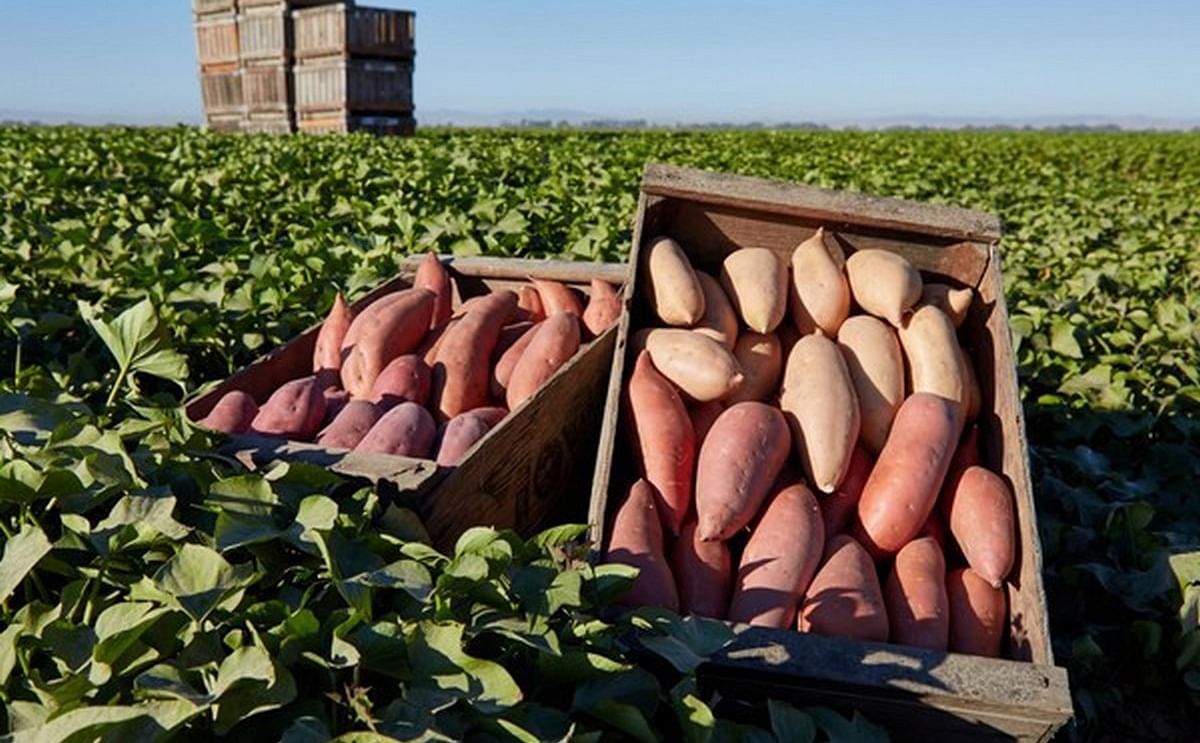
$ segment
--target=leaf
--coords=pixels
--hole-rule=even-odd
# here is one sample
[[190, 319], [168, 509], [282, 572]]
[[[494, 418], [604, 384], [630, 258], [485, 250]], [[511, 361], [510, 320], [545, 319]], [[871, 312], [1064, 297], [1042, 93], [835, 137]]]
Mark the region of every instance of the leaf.
[[174, 598], [179, 607], [195, 621], [201, 621], [224, 600], [234, 592], [249, 584], [253, 579], [253, 564], [248, 564], [241, 568], [232, 567], [219, 553], [200, 545], [186, 544], [154, 574], [154, 584], [157, 589]]
[[[671, 697], [677, 718], [688, 743], [706, 743], [712, 738], [716, 724], [716, 719], [711, 709], [698, 697], [696, 681], [693, 675], [684, 679], [671, 690]], [[780, 741], [792, 741], [792, 738], [779, 737]], [[801, 738], [799, 743], [808, 743]]]
[[798, 743], [812, 743], [816, 735], [816, 727], [812, 717], [789, 704], [772, 699], [768, 701], [768, 711], [772, 730], [777, 740]]
[[1051, 348], [1061, 355], [1076, 359], [1083, 357], [1083, 352], [1075, 336], [1075, 327], [1063, 318], [1057, 318], [1052, 322], [1051, 337]]
[[141, 372], [182, 384], [188, 377], [187, 361], [184, 357], [167, 346], [167, 334], [161, 325], [153, 303], [147, 298], [127, 309], [110, 322], [104, 321], [93, 306], [81, 301], [77, 302], [79, 313], [101, 338], [116, 360], [120, 369], [129, 372]]
[[522, 690], [501, 664], [469, 656], [464, 650], [462, 625], [450, 623], [420, 622], [409, 641], [409, 660], [413, 675], [412, 687], [416, 688], [437, 689], [469, 700], [481, 714], [495, 714], [518, 703], [523, 697]]
[[888, 736], [884, 729], [870, 722], [858, 712], [854, 712], [850, 720], [827, 708], [821, 707], [807, 707], [802, 711], [808, 714], [816, 723], [819, 729], [825, 733], [831, 743], [888, 743]]
[[350, 580], [365, 585], [380, 588], [402, 590], [418, 601], [427, 601], [433, 591], [433, 581], [427, 568], [414, 560], [401, 560], [376, 570], [355, 576]]
[[49, 553], [53, 547], [40, 527], [28, 524], [4, 544], [3, 556], [0, 560], [0, 602], [6, 600], [43, 558]]
[[[293, 676], [284, 666], [270, 660], [270, 680], [266, 681], [245, 680], [237, 685], [237, 692], [224, 695], [218, 705], [215, 729], [219, 735], [225, 735], [237, 725], [249, 717], [284, 706], [295, 699], [297, 691]], [[251, 661], [252, 666], [247, 669], [257, 673], [262, 671], [258, 661]]]
[[329, 743], [331, 735], [327, 727], [321, 719], [311, 716], [305, 716], [296, 719], [283, 733], [280, 739], [280, 743]]

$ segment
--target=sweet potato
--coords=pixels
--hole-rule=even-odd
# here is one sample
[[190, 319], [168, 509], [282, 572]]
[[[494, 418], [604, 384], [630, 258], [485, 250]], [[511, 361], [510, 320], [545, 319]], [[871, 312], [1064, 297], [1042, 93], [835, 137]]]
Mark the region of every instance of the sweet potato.
[[834, 342], [820, 333], [801, 338], [793, 348], [788, 360], [780, 396], [780, 403], [792, 428], [795, 445], [810, 483], [823, 493], [832, 493], [845, 477], [860, 429], [861, 414], [852, 380], [845, 361]]
[[529, 332], [537, 324], [531, 321], [525, 320], [512, 323], [503, 327], [500, 333], [496, 347], [493, 354], [493, 362], [497, 362], [502, 357], [504, 353]]
[[239, 390], [232, 390], [223, 395], [218, 401], [207, 416], [198, 422], [200, 426], [209, 430], [231, 434], [240, 434], [249, 431], [258, 412], [258, 407], [253, 398], [246, 392]]
[[331, 376], [336, 377], [342, 366], [342, 347], [344, 339], [353, 319], [353, 315], [340, 292], [338, 291], [331, 309], [323, 322], [316, 341], [313, 358], [313, 373], [319, 375], [323, 372], [336, 372]]
[[677, 583], [681, 613], [723, 620], [727, 614], [732, 583], [732, 560], [727, 543], [716, 541], [704, 542], [697, 537], [696, 522], [690, 521], [683, 526], [672, 553], [672, 570]]
[[843, 268], [836, 260], [826, 244], [828, 237], [821, 227], [814, 235], [800, 244], [792, 254], [792, 285], [790, 295], [792, 320], [795, 327], [804, 336], [820, 330], [829, 338], [835, 338], [841, 325], [847, 318], [850, 308], [850, 291]]
[[421, 356], [427, 366], [432, 367], [446, 331], [461, 319], [460, 317], [453, 317], [448, 321], [431, 329], [422, 342], [413, 352], [416, 355]]
[[850, 536], [838, 535], [827, 541], [823, 562], [810, 584], [802, 604], [797, 624], [799, 631], [869, 641], [885, 642], [889, 635], [889, 623], [875, 566], [866, 551]]
[[730, 352], [712, 338], [690, 330], [655, 328], [645, 336], [645, 348], [650, 354], [657, 369], [691, 399], [700, 402], [722, 399], [728, 396], [743, 381], [744, 376], [736, 360]]
[[934, 395], [916, 392], [902, 403], [886, 443], [871, 472], [859, 502], [856, 535], [874, 556], [894, 554], [919, 532], [936, 504], [958, 437], [956, 402]]
[[367, 399], [386, 410], [402, 402], [409, 401], [424, 405], [428, 402], [431, 384], [431, 371], [422, 358], [414, 354], [407, 354], [393, 359], [380, 373], [373, 384]]
[[439, 348], [433, 365], [432, 408], [443, 418], [448, 420], [461, 413], [487, 404], [489, 397], [489, 377], [490, 363], [502, 329], [509, 321], [516, 309], [517, 298], [515, 292], [504, 290], [487, 295], [467, 312], [460, 321], [448, 329]]
[[260, 435], [280, 437], [296, 441], [311, 441], [323, 422], [325, 413], [325, 397], [315, 375], [288, 382], [279, 387], [259, 409], [251, 425], [251, 431]]
[[705, 272], [696, 271], [696, 276], [704, 296], [704, 313], [693, 329], [712, 338], [728, 350], [733, 351], [738, 336], [739, 328], [738, 316], [719, 281]]
[[448, 421], [443, 432], [436, 459], [438, 465], [449, 467], [457, 466], [468, 451], [492, 429], [483, 417], [467, 411]]
[[846, 260], [846, 272], [853, 299], [864, 311], [886, 320], [899, 328], [921, 296], [923, 285], [920, 274], [907, 259], [895, 253], [879, 249], [858, 250]]
[[343, 363], [341, 371], [342, 385], [353, 397], [366, 397], [379, 373], [393, 358], [412, 352], [419, 344], [428, 332], [436, 296], [426, 289], [414, 288], [401, 291], [390, 297], [384, 297], [365, 308], [355, 317], [348, 330], [342, 346]]
[[977, 419], [982, 407], [982, 395], [975, 369], [974, 363], [969, 354], [964, 348], [960, 347], [959, 350], [963, 375], [963, 393], [962, 404], [965, 421], [972, 421]]
[[483, 420], [491, 428], [497, 427], [502, 420], [509, 414], [509, 410], [503, 407], [493, 406], [472, 409], [469, 412]]
[[964, 472], [970, 467], [981, 463], [980, 454], [978, 444], [979, 431], [978, 426], [971, 426], [961, 438], [957, 446], [944, 479], [939, 502], [940, 508], [944, 516], [948, 516], [948, 508], [953, 489], [957, 487], [958, 481]]
[[383, 411], [374, 403], [364, 400], [354, 400], [348, 402], [334, 420], [318, 434], [315, 442], [322, 447], [352, 450], [357, 446], [378, 421]]
[[946, 587], [946, 570], [945, 561], [940, 544], [930, 536], [912, 540], [897, 553], [892, 571], [884, 586], [884, 594], [891, 633], [891, 639], [894, 643], [937, 650], [947, 650], [950, 618]]
[[512, 373], [526, 349], [536, 336], [537, 330], [545, 321], [535, 324], [511, 345], [500, 354], [493, 367], [490, 375], [489, 386], [492, 396], [499, 400], [503, 400]]
[[699, 536], [703, 541], [726, 540], [754, 519], [783, 466], [791, 446], [788, 425], [782, 413], [774, 407], [759, 402], [744, 402], [730, 406], [719, 416], [705, 438], [697, 459], [695, 496]]
[[621, 563], [638, 568], [639, 572], [630, 590], [619, 599], [619, 603], [630, 607], [657, 606], [678, 612], [679, 600], [675, 581], [664, 553], [662, 526], [659, 519], [653, 486], [644, 479], [636, 482], [616, 514], [605, 559], [608, 563]]
[[513, 410], [530, 397], [575, 355], [581, 344], [579, 316], [564, 312], [559, 312], [549, 316], [537, 329], [533, 338], [518, 360], [510, 376], [506, 390], [506, 402], [509, 409]]
[[701, 320], [705, 311], [705, 295], [690, 262], [678, 243], [668, 237], [660, 237], [649, 243], [642, 253], [642, 261], [647, 278], [648, 298], [650, 305], [661, 321], [670, 326], [691, 327]]
[[730, 621], [779, 628], [791, 628], [795, 622], [797, 608], [819, 566], [825, 545], [825, 534], [818, 504], [810, 490], [804, 484], [794, 484], [780, 489], [770, 501], [754, 528], [742, 554], [729, 613]]
[[1015, 558], [1015, 517], [1012, 491], [1005, 481], [984, 467], [974, 465], [965, 470], [952, 491], [947, 506], [949, 528], [968, 563], [979, 576], [998, 589], [1012, 569]]
[[926, 283], [923, 287], [920, 303], [936, 306], [949, 316], [956, 329], [961, 327], [968, 313], [974, 298], [974, 291], [969, 287], [958, 289], [946, 284], [936, 283]]
[[411, 402], [403, 402], [382, 415], [354, 449], [359, 451], [420, 458], [430, 458], [438, 427], [429, 412], [418, 404]]
[[872, 453], [876, 454], [882, 449], [896, 413], [905, 395], [905, 367], [900, 345], [895, 333], [888, 325], [874, 317], [863, 315], [849, 318], [842, 325], [837, 336], [838, 345], [844, 357], [853, 382], [862, 417], [861, 439]]
[[846, 530], [856, 513], [861, 494], [873, 466], [873, 459], [861, 445], [855, 447], [847, 473], [835, 492], [819, 499], [824, 526], [824, 531], [827, 539]]
[[949, 649], [954, 652], [993, 657], [999, 657], [1001, 650], [1006, 621], [1007, 603], [1004, 590], [992, 586], [970, 568], [963, 568], [952, 571], [948, 576], [946, 584], [950, 613]]
[[621, 300], [613, 286], [603, 280], [592, 279], [590, 286], [590, 294], [587, 305], [582, 316], [582, 322], [590, 337], [596, 337], [600, 335], [618, 320], [621, 314]]
[[717, 419], [725, 409], [725, 405], [719, 401], [711, 401], [706, 403], [697, 404], [689, 408], [689, 415], [691, 419], [695, 435], [697, 450], [701, 445], [708, 432]]
[[935, 394], [954, 401], [960, 416], [964, 414], [962, 402], [965, 398], [965, 383], [961, 352], [954, 328], [948, 316], [936, 307], [926, 305], [920, 307], [908, 317], [900, 329], [900, 341], [909, 364], [911, 392], [919, 392]]
[[323, 395], [325, 399], [325, 414], [323, 420], [323, 424], [327, 425], [336, 417], [350, 400], [349, 393], [344, 390], [337, 387], [326, 387], [323, 391]]
[[545, 319], [546, 315], [540, 296], [536, 288], [532, 286], [523, 286], [519, 289], [518, 296], [518, 310], [523, 311], [528, 314], [528, 319], [535, 323]]
[[422, 260], [418, 267], [413, 282], [414, 287], [426, 289], [434, 293], [435, 299], [431, 320], [431, 328], [441, 325], [447, 321], [451, 315], [453, 288], [449, 274], [435, 254], [429, 253]]
[[741, 248], [730, 253], [723, 262], [720, 276], [722, 285], [743, 321], [750, 329], [759, 333], [770, 333], [776, 329], [787, 313], [788, 303], [788, 269], [776, 253], [764, 248]]
[[571, 288], [560, 282], [546, 279], [530, 278], [539, 294], [545, 315], [548, 318], [558, 313], [568, 313], [580, 318], [584, 312], [583, 304], [578, 294]]
[[734, 350], [734, 356], [744, 375], [744, 381], [725, 399], [729, 404], [746, 401], [766, 401], [773, 398], [779, 386], [783, 367], [783, 358], [782, 346], [777, 336], [773, 333], [763, 334], [749, 331], [738, 337]]
[[660, 501], [660, 511], [665, 528], [674, 535], [678, 535], [690, 507], [696, 451], [696, 439], [687, 410], [678, 392], [656, 369], [646, 351], [638, 355], [627, 388], [627, 413], [631, 424], [629, 428], [643, 475]]

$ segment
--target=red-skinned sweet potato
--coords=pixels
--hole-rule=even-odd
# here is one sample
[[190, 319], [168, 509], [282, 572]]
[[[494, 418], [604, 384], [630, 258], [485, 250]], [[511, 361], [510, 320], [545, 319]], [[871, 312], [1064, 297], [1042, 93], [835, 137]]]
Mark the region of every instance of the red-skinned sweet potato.
[[1012, 569], [1015, 559], [1016, 524], [1013, 495], [1007, 483], [1000, 477], [983, 467], [977, 465], [966, 468], [951, 493], [946, 509], [950, 531], [968, 563], [978, 575], [998, 589]]
[[719, 401], [712, 401], [696, 404], [689, 408], [689, 415], [692, 422], [695, 435], [697, 450], [699, 449], [712, 426], [725, 409], [725, 405]]
[[323, 421], [323, 425], [328, 425], [341, 411], [350, 400], [349, 393], [338, 387], [326, 387], [323, 391], [323, 395], [325, 399], [325, 413]]
[[487, 404], [489, 397], [489, 376], [490, 364], [502, 329], [509, 321], [516, 309], [516, 293], [505, 290], [485, 296], [465, 314], [460, 321], [447, 330], [437, 353], [433, 369], [433, 408], [441, 418], [449, 419], [461, 413]]
[[316, 377], [310, 376], [288, 382], [277, 389], [259, 410], [252, 423], [251, 430], [260, 435], [280, 437], [296, 441], [311, 441], [321, 426], [325, 415], [325, 397]]
[[678, 534], [690, 507], [696, 449], [695, 436], [687, 410], [677, 390], [655, 368], [647, 352], [643, 351], [638, 356], [627, 387], [627, 419], [642, 472], [660, 501], [660, 511], [665, 528], [672, 534]]
[[435, 301], [431, 319], [431, 327], [436, 327], [446, 322], [451, 314], [451, 310], [453, 289], [450, 277], [441, 262], [435, 254], [430, 253], [423, 258], [416, 272], [413, 283], [414, 287], [427, 289], [435, 294]]
[[508, 409], [513, 410], [530, 397], [576, 354], [581, 342], [579, 316], [564, 312], [559, 312], [548, 317], [538, 328], [513, 369], [506, 388], [506, 401]]
[[354, 449], [358, 451], [421, 458], [430, 458], [437, 431], [437, 426], [429, 412], [418, 404], [411, 402], [403, 402], [383, 414]]
[[253, 398], [246, 392], [239, 390], [232, 390], [221, 397], [206, 417], [198, 422], [200, 426], [209, 430], [231, 434], [240, 434], [249, 431], [258, 411], [258, 407]]
[[419, 345], [428, 332], [436, 296], [426, 289], [414, 288], [401, 291], [390, 297], [381, 298], [360, 312], [351, 324], [343, 343], [342, 386], [354, 397], [367, 397], [377, 376], [392, 359], [411, 352]]
[[316, 341], [313, 360], [313, 373], [319, 375], [323, 372], [336, 372], [330, 376], [335, 378], [342, 365], [342, 345], [353, 319], [353, 315], [340, 292], [337, 292], [331, 309], [323, 322]]
[[444, 429], [436, 460], [438, 465], [450, 467], [458, 466], [466, 453], [472, 447], [490, 431], [491, 427], [483, 417], [467, 411], [448, 421]]
[[518, 309], [526, 313], [529, 320], [535, 323], [545, 319], [546, 313], [540, 295], [535, 287], [531, 286], [522, 286], [519, 291]]
[[824, 562], [811, 582], [801, 607], [797, 628], [801, 631], [868, 641], [885, 642], [889, 635], [889, 623], [875, 567], [866, 551], [850, 536], [838, 535], [828, 541]]
[[683, 526], [680, 536], [676, 539], [672, 555], [672, 570], [677, 583], [681, 612], [688, 614], [716, 619], [723, 619], [727, 616], [732, 579], [732, 563], [729, 548], [725, 542], [706, 542], [699, 540], [696, 534], [696, 522], [690, 521]]
[[513, 371], [525, 350], [533, 340], [541, 323], [536, 323], [499, 354], [490, 375], [489, 385], [492, 396], [502, 401]]
[[571, 288], [560, 282], [551, 280], [532, 278], [531, 280], [540, 297], [544, 313], [547, 318], [561, 312], [573, 314], [580, 319], [584, 312], [584, 307], [579, 294]]
[[365, 400], [354, 400], [348, 402], [334, 420], [317, 435], [316, 443], [322, 447], [352, 450], [357, 446], [378, 421], [382, 414], [381, 409], [373, 403]]
[[874, 463], [869, 454], [861, 444], [855, 447], [847, 474], [835, 492], [819, 499], [827, 539], [835, 535], [845, 532], [856, 514], [859, 500]]
[[1006, 621], [1007, 603], [1004, 590], [992, 586], [969, 567], [952, 571], [947, 577], [947, 593], [950, 610], [950, 631], [949, 648], [954, 652], [993, 657], [999, 657], [1001, 650]]
[[597, 337], [610, 327], [621, 315], [621, 301], [613, 286], [603, 280], [592, 279], [590, 289], [590, 295], [582, 316], [582, 322], [590, 337]]
[[431, 371], [422, 358], [415, 354], [406, 354], [391, 361], [381, 372], [372, 386], [368, 400], [379, 405], [386, 410], [402, 402], [409, 401], [422, 405], [427, 404], [431, 385]]
[[638, 480], [632, 487], [626, 499], [616, 513], [605, 561], [611, 563], [621, 563], [638, 568], [639, 573], [631, 589], [619, 599], [619, 603], [630, 607], [657, 606], [678, 612], [679, 602], [676, 585], [664, 552], [662, 527], [656, 508], [657, 499], [650, 484], [645, 480]]
[[495, 428], [509, 414], [509, 410], [503, 407], [495, 406], [489, 406], [473, 409], [469, 412], [485, 421], [490, 428]]
[[946, 587], [946, 568], [941, 546], [934, 538], [928, 536], [916, 539], [906, 545], [897, 553], [892, 571], [884, 587], [884, 593], [892, 641], [899, 644], [939, 650], [947, 649], [950, 617]]

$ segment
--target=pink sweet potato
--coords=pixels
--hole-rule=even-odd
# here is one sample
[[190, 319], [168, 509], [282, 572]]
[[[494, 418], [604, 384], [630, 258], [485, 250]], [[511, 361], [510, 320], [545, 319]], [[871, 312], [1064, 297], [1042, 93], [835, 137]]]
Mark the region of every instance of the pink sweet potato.
[[478, 417], [488, 424], [489, 428], [495, 428], [509, 413], [507, 408], [495, 406], [489, 406], [473, 409], [469, 412]]
[[950, 617], [946, 587], [946, 568], [941, 546], [934, 538], [926, 536], [914, 540], [906, 545], [897, 553], [892, 571], [884, 587], [884, 595], [893, 643], [939, 650], [947, 649]]
[[413, 283], [414, 287], [426, 289], [434, 293], [435, 300], [430, 327], [436, 327], [446, 322], [451, 314], [451, 309], [453, 289], [450, 277], [441, 262], [435, 254], [430, 253], [423, 258], [416, 272]]
[[379, 405], [384, 411], [402, 402], [410, 401], [424, 406], [428, 400], [431, 384], [431, 371], [422, 358], [415, 354], [407, 354], [392, 360], [381, 372], [372, 385], [368, 400]]
[[326, 426], [336, 417], [350, 400], [349, 393], [338, 387], [326, 387], [323, 391], [323, 395], [325, 399], [325, 414], [323, 422]]
[[594, 278], [591, 282], [591, 291], [588, 303], [582, 315], [583, 324], [588, 333], [589, 337], [598, 337], [620, 317], [621, 311], [621, 301], [613, 286], [604, 281]]
[[677, 390], [655, 368], [647, 352], [643, 351], [638, 356], [626, 390], [626, 411], [635, 451], [644, 477], [653, 486], [651, 490], [660, 498], [659, 511], [666, 529], [673, 534], [678, 535], [690, 507], [696, 451], [695, 435], [685, 406]]
[[827, 539], [833, 536], [844, 532], [855, 516], [861, 494], [873, 466], [873, 461], [870, 455], [862, 445], [856, 445], [846, 477], [834, 492], [819, 499]]
[[348, 330], [342, 347], [343, 365], [341, 370], [342, 386], [354, 397], [367, 397], [376, 378], [391, 359], [413, 352], [427, 334], [436, 296], [426, 289], [414, 288], [401, 291], [389, 297], [381, 298], [360, 312]]
[[381, 416], [355, 448], [356, 451], [386, 454], [419, 458], [430, 458], [437, 431], [437, 426], [429, 412], [418, 404], [411, 402], [403, 402]]
[[978, 575], [994, 587], [999, 588], [1012, 569], [1015, 559], [1016, 524], [1013, 495], [1007, 483], [1000, 477], [983, 467], [976, 465], [967, 468], [952, 491], [946, 509], [950, 531], [968, 563]]
[[353, 319], [353, 315], [340, 292], [335, 295], [334, 303], [319, 331], [314, 351], [313, 364], [313, 373], [319, 375], [323, 372], [339, 372], [342, 365], [342, 347], [344, 339]]
[[513, 369], [506, 388], [506, 402], [509, 409], [514, 410], [534, 393], [575, 355], [581, 343], [579, 317], [570, 313], [561, 312], [551, 315], [538, 327]]
[[527, 314], [529, 320], [535, 323], [545, 319], [546, 313], [538, 290], [532, 286], [522, 286], [519, 291], [518, 309]]
[[993, 657], [1000, 656], [1006, 622], [1007, 604], [1004, 590], [992, 586], [969, 567], [951, 571], [946, 584], [950, 614], [950, 627], [949, 648], [954, 652]]
[[706, 541], [728, 539], [754, 519], [783, 466], [791, 447], [791, 433], [786, 419], [780, 409], [758, 402], [749, 401], [729, 406], [715, 422], [706, 437], [698, 455], [695, 493], [699, 536]]
[[316, 443], [322, 447], [353, 450], [374, 426], [382, 415], [381, 409], [373, 403], [365, 400], [354, 400], [347, 403], [330, 424], [317, 435]]
[[448, 421], [443, 431], [436, 459], [438, 466], [456, 467], [470, 448], [487, 434], [491, 428], [484, 418], [471, 412], [465, 412]]
[[732, 583], [732, 563], [729, 548], [725, 542], [704, 542], [697, 538], [695, 521], [689, 521], [684, 526], [674, 546], [672, 557], [672, 569], [677, 583], [681, 612], [688, 614], [716, 619], [724, 619], [727, 614]]
[[697, 449], [701, 446], [710, 429], [717, 419], [725, 411], [725, 405], [720, 401], [712, 401], [696, 404], [689, 408], [689, 413], [695, 434]]
[[729, 614], [730, 621], [779, 628], [790, 628], [795, 622], [797, 607], [817, 571], [825, 546], [824, 528], [816, 498], [806, 486], [798, 483], [784, 487], [772, 498], [754, 528], [742, 554]]
[[487, 404], [489, 397], [489, 369], [501, 330], [509, 321], [516, 309], [517, 298], [514, 292], [505, 290], [486, 295], [467, 312], [460, 321], [447, 330], [433, 365], [432, 407], [440, 417], [447, 420], [461, 413]]
[[248, 432], [258, 412], [258, 407], [253, 398], [245, 392], [240, 390], [232, 390], [221, 397], [207, 416], [197, 424], [209, 430], [231, 434], [239, 434]]
[[259, 410], [252, 423], [251, 430], [259, 435], [274, 436], [297, 441], [311, 441], [323, 422], [325, 414], [325, 397], [316, 377], [310, 376], [288, 382], [277, 389]]
[[680, 610], [676, 584], [664, 553], [662, 528], [656, 506], [657, 501], [652, 485], [645, 480], [638, 480], [632, 487], [626, 499], [615, 516], [605, 562], [620, 563], [638, 568], [639, 573], [631, 589], [619, 599], [619, 603], [630, 607], [657, 606], [674, 611]]
[[889, 623], [875, 566], [864, 548], [848, 535], [837, 535], [828, 542], [823, 563], [810, 584], [801, 608], [798, 623], [799, 631], [869, 641], [885, 642], [889, 636]]
[[[493, 397], [502, 400], [504, 396], [512, 372], [524, 351], [532, 341], [541, 323], [529, 325], [520, 323], [516, 325], [526, 326], [524, 331], [510, 343], [502, 348], [504, 340], [498, 345], [496, 353], [496, 360], [490, 375], [490, 390]], [[517, 327], [511, 325], [507, 328]]]
[[578, 293], [561, 282], [550, 280], [532, 278], [531, 280], [539, 295], [545, 315], [548, 318], [560, 312], [565, 312], [573, 314], [578, 318], [582, 317], [584, 310], [583, 304]]

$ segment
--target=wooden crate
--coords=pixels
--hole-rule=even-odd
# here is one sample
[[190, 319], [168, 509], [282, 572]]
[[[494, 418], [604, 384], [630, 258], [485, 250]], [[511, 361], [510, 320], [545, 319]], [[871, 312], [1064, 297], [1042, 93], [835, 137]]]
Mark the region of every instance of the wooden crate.
[[389, 59], [409, 59], [415, 54], [415, 13], [401, 10], [355, 7], [351, 2], [294, 11], [296, 58], [340, 57], [365, 57]]
[[413, 62], [407, 61], [329, 59], [302, 63], [294, 68], [296, 107], [300, 112], [325, 111], [352, 111], [360, 113], [410, 113], [413, 108]]
[[235, 11], [237, 7], [237, 0], [193, 0], [192, 5], [194, 13], [198, 16], [220, 13], [226, 13]]
[[299, 113], [298, 130], [308, 134], [329, 134], [362, 132], [383, 136], [411, 136], [415, 131], [417, 125], [413, 116], [365, 115], [342, 112], [325, 112], [303, 112]]
[[200, 74], [203, 105], [206, 114], [239, 114], [245, 111], [242, 82], [244, 74], [236, 62], [231, 64], [206, 66], [202, 68]]
[[230, 114], [210, 114], [206, 115], [206, 130], [214, 132], [230, 133], [241, 132], [244, 118], [243, 113], [234, 113]]
[[234, 12], [208, 16], [198, 17], [195, 22], [198, 61], [201, 66], [235, 63], [239, 61], [239, 46], [237, 16]]
[[1045, 740], [1073, 714], [1066, 672], [1054, 665], [1041, 572], [1041, 557], [1023, 421], [1001, 279], [998, 218], [977, 212], [652, 164], [646, 167], [634, 229], [631, 277], [624, 295], [627, 308], [619, 330], [589, 514], [593, 545], [603, 546], [607, 524], [633, 477], [628, 457], [614, 454], [621, 422], [621, 390], [629, 364], [626, 340], [631, 331], [650, 321], [636, 266], [642, 244], [660, 235], [675, 237], [697, 267], [716, 274], [724, 256], [742, 246], [766, 247], [786, 257], [820, 225], [836, 231], [851, 248], [881, 248], [903, 254], [927, 276], [948, 279], [976, 288], [978, 298], [962, 331], [979, 374], [985, 409], [979, 420], [982, 461], [1013, 484], [1019, 523], [1018, 559], [1007, 587], [1011, 625], [1003, 660], [916, 649], [883, 643], [866, 643], [779, 630], [738, 626], [736, 642], [700, 670], [702, 683], [729, 698], [753, 700], [770, 697], [856, 708], [888, 727], [896, 740]]
[[244, 61], [288, 63], [292, 58], [292, 50], [293, 40], [291, 14], [287, 2], [277, 2], [247, 6], [243, 4], [242, 9], [238, 16], [238, 31], [240, 51], [240, 58]]
[[281, 61], [245, 63], [242, 69], [242, 85], [244, 102], [248, 112], [257, 113], [288, 114], [292, 109], [294, 101], [291, 65]]
[[251, 112], [246, 116], [241, 125], [241, 132], [246, 133], [268, 134], [279, 135], [295, 133], [295, 123], [290, 113], [261, 113]]
[[[541, 388], [471, 449], [458, 468], [438, 468], [433, 461], [323, 449], [317, 446], [251, 436], [233, 437], [232, 450], [241, 460], [259, 464], [279, 459], [311, 461], [341, 474], [376, 482], [385, 498], [416, 511], [438, 546], [448, 549], [465, 529], [475, 525], [491, 525], [529, 533], [553, 513], [579, 519], [584, 518], [617, 332], [616, 325], [590, 343]], [[477, 258], [450, 260], [447, 266], [460, 293], [456, 301], [492, 290], [522, 286], [530, 276], [562, 281], [586, 290], [592, 277], [620, 285], [627, 280], [628, 265]], [[312, 355], [319, 327], [314, 327], [188, 404], [187, 413], [194, 421], [203, 418], [226, 392], [240, 388], [262, 403], [281, 382], [311, 374]], [[352, 305], [356, 311], [387, 294], [409, 286], [420, 256], [404, 261], [400, 274]]]

